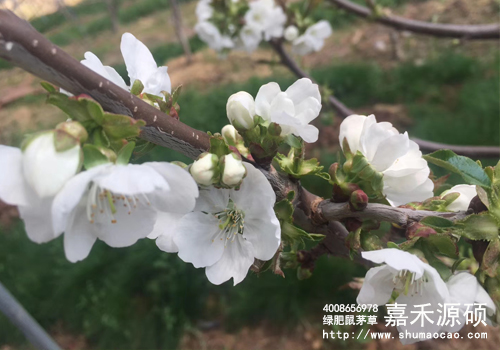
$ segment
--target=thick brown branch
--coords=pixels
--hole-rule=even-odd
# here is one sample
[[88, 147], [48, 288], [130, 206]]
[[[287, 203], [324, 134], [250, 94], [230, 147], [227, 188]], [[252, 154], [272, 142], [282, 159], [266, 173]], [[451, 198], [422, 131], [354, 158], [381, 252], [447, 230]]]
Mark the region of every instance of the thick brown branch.
[[402, 30], [439, 37], [457, 38], [470, 39], [500, 39], [500, 26], [497, 24], [475, 25], [466, 25], [444, 24], [432, 23], [404, 18], [399, 16], [379, 15], [374, 14], [371, 9], [357, 4], [347, 0], [328, 0], [333, 4], [349, 12], [365, 18], [369, 18], [382, 24]]
[[13, 64], [76, 95], [83, 94], [89, 95], [101, 104], [107, 111], [131, 116], [136, 119], [143, 119], [147, 124], [142, 133], [142, 137], [156, 144], [173, 149], [192, 158], [196, 158], [200, 153], [209, 147], [207, 134], [194, 129], [160, 111], [99, 75], [86, 67], [51, 42], [38, 32], [27, 22], [19, 18], [9, 11], [0, 10], [0, 57], [9, 61]]
[[[417, 138], [412, 138], [420, 147], [424, 151], [431, 152], [443, 149], [448, 149], [458, 154], [475, 158], [500, 158], [500, 147], [490, 146], [465, 146], [445, 144], [422, 140]], [[282, 64], [286, 66], [290, 71], [300, 78], [308, 78], [314, 81], [314, 79], [306, 72], [299, 67], [297, 63], [285, 50], [281, 41], [277, 40], [270, 41], [272, 48], [277, 52], [280, 57]], [[334, 96], [329, 96], [328, 99], [331, 105], [340, 116], [344, 118], [348, 116], [356, 113], [345, 105]]]

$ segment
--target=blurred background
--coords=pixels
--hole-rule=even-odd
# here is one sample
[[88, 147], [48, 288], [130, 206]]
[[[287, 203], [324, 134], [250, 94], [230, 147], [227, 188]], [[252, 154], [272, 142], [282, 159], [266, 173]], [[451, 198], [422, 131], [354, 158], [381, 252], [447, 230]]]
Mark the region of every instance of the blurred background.
[[[64, 349], [443, 349], [498, 349], [499, 329], [488, 329], [489, 340], [430, 341], [404, 347], [396, 340], [361, 342], [322, 339], [324, 304], [354, 303], [357, 291], [346, 286], [356, 277], [364, 277], [365, 269], [347, 260], [321, 257], [311, 279], [299, 281], [294, 270], [285, 270], [286, 279], [268, 272], [258, 276], [252, 273], [235, 288], [230, 282], [215, 287], [207, 281], [203, 270], [184, 263], [174, 254], [161, 253], [153, 241], [145, 239], [128, 248], [113, 249], [98, 241], [85, 261], [73, 264], [65, 260], [61, 238], [40, 246], [27, 239], [16, 209], [0, 202], [0, 280]], [[499, 145], [499, 47], [496, 41], [464, 41], [420, 36], [394, 30], [356, 17], [325, 3], [314, 12], [315, 20], [328, 19], [335, 31], [321, 51], [297, 60], [321, 84], [330, 89], [340, 100], [360, 114], [375, 114], [378, 120], [391, 121], [400, 131], [408, 130], [411, 136], [444, 143], [474, 145]], [[191, 56], [178, 38], [170, 0], [0, 0], [0, 8], [11, 9], [75, 58], [82, 59], [85, 51], [92, 51], [107, 65], [112, 66], [128, 81], [127, 73], [119, 49], [122, 32], [131, 32], [149, 47], [159, 65], [167, 65], [173, 87], [182, 84], [180, 120], [200, 130], [218, 132], [226, 122], [225, 103], [231, 94], [244, 89], [254, 96], [261, 85], [276, 80], [284, 89], [295, 80], [270, 48], [263, 45], [251, 55], [236, 51], [221, 59], [194, 35], [196, 1], [177, 0], [184, 33]], [[40, 86], [40, 80], [0, 59], [0, 144], [19, 146], [25, 133], [50, 128], [67, 118], [58, 108], [45, 104], [46, 96]], [[391, 9], [393, 13], [418, 20], [460, 24], [481, 24], [499, 22], [499, 0], [377, 0], [379, 4]], [[309, 156], [318, 157], [327, 168], [335, 159], [338, 148], [338, 127], [341, 121], [326, 105], [319, 120], [320, 140], [308, 148]], [[22, 335], [0, 313], [0, 350], [31, 348]], [[136, 162], [156, 160], [188, 160], [173, 151], [158, 148]], [[303, 184], [318, 195], [329, 196], [331, 188], [322, 181], [305, 179]], [[379, 314], [377, 330], [383, 330], [383, 314]], [[483, 164], [490, 165], [496, 161], [484, 160]], [[460, 181], [452, 176], [451, 183]]]

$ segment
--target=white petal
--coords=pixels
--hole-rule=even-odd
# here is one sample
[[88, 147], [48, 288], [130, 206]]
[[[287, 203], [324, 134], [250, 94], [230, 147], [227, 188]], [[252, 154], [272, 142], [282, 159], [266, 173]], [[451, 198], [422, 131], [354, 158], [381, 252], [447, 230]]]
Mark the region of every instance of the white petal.
[[122, 36], [120, 48], [125, 62], [130, 80], [131, 87], [136, 79], [137, 79], [144, 83], [150, 77], [157, 71], [157, 65], [150, 51], [144, 44], [129, 33], [124, 33]]
[[183, 261], [192, 263], [196, 268], [210, 266], [216, 263], [221, 257], [224, 251], [224, 241], [215, 236], [220, 231], [219, 226], [219, 221], [212, 215], [199, 212], [194, 212], [185, 215], [181, 220], [177, 227], [177, 232], [174, 237], [174, 241], [179, 250], [179, 256]]
[[108, 66], [104, 66], [100, 60], [96, 55], [91, 52], [86, 52], [84, 55], [85, 59], [81, 61], [81, 63], [98, 74], [109, 80], [123, 89], [128, 90], [128, 88], [125, 83], [122, 77], [118, 74], [114, 68]]
[[350, 149], [354, 155], [359, 149], [361, 152], [360, 138], [363, 130], [364, 124], [367, 119], [367, 117], [363, 115], [350, 115], [341, 122], [339, 133], [339, 143], [343, 150], [343, 140], [346, 139]]
[[275, 254], [280, 244], [281, 231], [279, 222], [276, 216], [273, 215], [269, 217], [245, 217], [245, 220], [243, 237], [252, 243], [255, 258], [265, 261], [270, 260]]
[[423, 275], [424, 271], [424, 267], [425, 263], [420, 260], [419, 258], [412, 254], [398, 249], [392, 248], [387, 248], [389, 249], [384, 249], [372, 251], [365, 251], [361, 253], [363, 258], [379, 264], [385, 263], [394, 269], [398, 271], [405, 270], [415, 273], [417, 279]]
[[389, 203], [393, 206], [398, 206], [412, 202], [418, 202], [433, 197], [433, 191], [434, 185], [432, 181], [428, 177], [423, 184], [413, 189], [408, 191], [402, 192], [397, 191], [390, 188], [384, 188], [383, 191], [384, 194]]
[[295, 136], [299, 136], [307, 143], [313, 143], [317, 141], [319, 136], [319, 129], [312, 125], [306, 125], [297, 129], [297, 134], [299, 134]]
[[163, 90], [171, 94], [171, 81], [169, 76], [167, 72], [167, 67], [163, 66], [164, 67], [158, 67], [150, 76], [145, 78], [143, 82], [144, 86], [144, 92], [159, 96], [161, 96]]
[[358, 304], [362, 305], [365, 304], [370, 304], [383, 305], [387, 303], [390, 298], [394, 288], [393, 280], [394, 275], [391, 269], [387, 266], [379, 266], [370, 269], [365, 276], [363, 284], [356, 300]]
[[219, 285], [233, 277], [234, 285], [240, 283], [246, 276], [250, 267], [254, 261], [254, 256], [252, 244], [240, 237], [239, 237], [227, 245], [223, 252], [222, 257], [214, 264], [206, 268], [206, 275], [210, 282], [216, 285]]
[[447, 194], [452, 193], [458, 193], [461, 195], [457, 199], [447, 206], [447, 210], [452, 211], [460, 211], [467, 210], [471, 201], [477, 194], [475, 186], [462, 184], [463, 185], [457, 185], [446, 191], [441, 194], [441, 198]]
[[159, 249], [166, 252], [170, 253], [174, 253], [178, 252], [178, 248], [174, 241], [174, 236], [177, 232], [177, 227], [184, 214], [178, 214], [162, 212], [158, 212], [156, 223], [152, 232], [147, 236], [151, 239], [156, 239], [156, 243]]
[[12, 205], [29, 205], [29, 199], [26, 187], [22, 165], [22, 153], [20, 149], [8, 146], [0, 145], [0, 199], [5, 202]]
[[307, 97], [298, 104], [295, 103], [295, 108], [296, 118], [301, 120], [305, 125], [313, 120], [318, 116], [321, 109], [321, 102], [312, 97]]
[[110, 167], [110, 164], [105, 164], [90, 169], [75, 176], [68, 182], [65, 185], [55, 198], [51, 208], [52, 216], [52, 220], [54, 228], [54, 232], [61, 233], [66, 229], [70, 213], [74, 210], [84, 194], [88, 189], [89, 184], [95, 176], [101, 172], [106, 171], [106, 168]]
[[306, 78], [301, 78], [294, 82], [285, 92], [287, 95], [287, 97], [291, 99], [295, 105], [298, 105], [306, 99], [310, 97], [317, 101], [321, 104], [321, 97], [318, 85], [313, 83], [310, 79]]
[[117, 194], [130, 195], [145, 193], [151, 193], [158, 190], [167, 190], [171, 189], [164, 177], [151, 167], [149, 166], [133, 164], [126, 165], [116, 165], [109, 169], [109, 171], [102, 173], [94, 179], [94, 182], [98, 184], [99, 186]]
[[20, 215], [24, 222], [27, 235], [33, 241], [37, 243], [44, 243], [58, 237], [61, 232], [54, 233], [50, 214], [53, 198], [45, 198], [41, 199], [31, 195], [30, 200], [30, 204], [27, 206], [19, 206], [18, 208]]
[[396, 191], [400, 193], [410, 192], [414, 189], [426, 182], [430, 173], [430, 168], [426, 167], [404, 176], [396, 177], [388, 176], [384, 174], [383, 180], [384, 182], [384, 186], [392, 191]]
[[167, 194], [164, 194], [161, 190], [155, 193], [151, 196], [149, 196], [156, 209], [167, 212], [184, 214], [193, 210], [196, 202], [196, 199], [199, 195], [198, 187], [196, 183], [186, 170], [176, 165], [164, 162], [149, 162], [142, 165], [151, 167], [166, 180], [170, 188]]
[[278, 84], [273, 82], [261, 86], [258, 92], [255, 99], [255, 113], [260, 116], [264, 119], [269, 121], [271, 118], [270, 112], [271, 104], [274, 99], [281, 91], [281, 90]]
[[68, 221], [68, 227], [64, 235], [64, 249], [66, 257], [70, 262], [75, 262], [80, 261], [86, 258], [90, 252], [91, 249], [96, 240], [96, 236], [93, 234], [86, 216], [85, 205], [80, 204], [77, 209], [72, 212]]
[[397, 159], [389, 168], [384, 171], [385, 176], [398, 177], [405, 176], [415, 172], [424, 168], [428, 168], [427, 162], [422, 158], [422, 154], [420, 150], [418, 145], [413, 141], [409, 139], [409, 149], [407, 153], [403, 156]]
[[[262, 173], [251, 164], [245, 163], [244, 165], [247, 170], [247, 175], [244, 180], [238, 191], [234, 190], [230, 190], [230, 196], [237, 208], [243, 210], [246, 216], [257, 217], [261, 215], [261, 213], [269, 213], [274, 212], [273, 207], [277, 198], [270, 184]], [[227, 202], [225, 202], [225, 206], [227, 206]]]
[[[432, 334], [441, 330], [441, 326], [437, 322], [441, 314], [436, 311], [439, 309], [439, 303], [443, 304], [445, 301], [437, 291], [433, 283], [428, 282], [424, 284], [422, 294], [409, 295], [400, 294], [396, 301], [399, 304], [408, 304], [404, 309], [404, 316], [408, 317], [405, 326], [398, 326], [397, 328], [399, 332], [408, 332], [416, 334], [425, 333], [425, 334], [430, 333]], [[427, 314], [431, 322], [424, 317], [423, 328], [421, 322], [421, 318], [412, 324], [410, 323], [415, 320], [418, 314], [412, 313], [420, 310], [420, 307], [416, 308], [415, 305], [427, 304], [428, 303], [432, 304], [424, 308], [425, 311], [430, 310], [434, 312]], [[400, 340], [403, 345], [410, 344], [427, 339], [423, 338], [414, 339], [410, 338], [404, 338]]]
[[214, 186], [209, 188], [200, 190], [200, 194], [196, 202], [195, 206], [194, 211], [201, 211], [209, 213], [214, 213], [225, 210], [227, 208], [229, 201], [229, 195], [231, 190], [227, 189], [216, 189]]
[[112, 247], [125, 247], [133, 245], [139, 239], [147, 237], [153, 230], [156, 222], [157, 212], [155, 209], [143, 202], [137, 203], [137, 207], [131, 210], [130, 207], [122, 206], [118, 200], [115, 206], [116, 210], [112, 219], [105, 214], [96, 214], [95, 223], [91, 223], [87, 221], [88, 225], [92, 227], [96, 236]]
[[329, 37], [332, 33], [332, 29], [330, 24], [327, 20], [322, 20], [309, 27], [306, 31], [307, 34], [318, 38], [325, 39]]
[[[292, 125], [299, 122], [295, 117], [294, 119], [295, 113], [295, 107], [292, 100], [288, 98], [286, 93], [281, 92], [274, 98], [271, 104], [270, 110], [271, 120], [273, 122], [278, 122], [278, 118], [283, 116], [288, 115], [290, 119], [290, 123]], [[280, 121], [283, 122], [283, 118], [281, 118]], [[285, 125], [288, 125], [289, 123], [287, 122]]]
[[30, 142], [24, 151], [23, 156], [23, 170], [27, 181], [30, 185], [40, 197], [51, 197], [56, 195], [66, 182], [76, 174], [80, 166], [80, 147], [76, 146], [68, 150], [61, 152], [56, 151], [54, 143], [54, 132], [47, 132], [38, 136]]
[[409, 146], [409, 139], [407, 134], [399, 134], [391, 136], [380, 143], [377, 148], [370, 163], [377, 171], [382, 172], [388, 168], [400, 157], [404, 155], [408, 152]]
[[363, 149], [363, 153], [367, 158], [370, 162], [372, 160], [375, 154], [380, 143], [394, 135], [398, 135], [398, 132], [394, 132], [392, 126], [388, 123], [384, 123], [368, 124], [366, 120], [360, 140]]

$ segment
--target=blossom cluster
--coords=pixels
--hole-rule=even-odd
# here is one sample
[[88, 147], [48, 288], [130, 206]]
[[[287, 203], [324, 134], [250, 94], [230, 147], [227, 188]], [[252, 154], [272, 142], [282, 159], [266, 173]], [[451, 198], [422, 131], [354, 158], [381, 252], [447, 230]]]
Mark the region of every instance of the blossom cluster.
[[197, 23], [195, 29], [199, 37], [211, 48], [218, 52], [223, 52], [231, 49], [242, 50], [249, 52], [255, 51], [261, 42], [284, 38], [292, 44], [293, 52], [299, 55], [304, 55], [321, 50], [324, 45], [324, 40], [331, 35], [332, 29], [328, 21], [323, 20], [313, 24], [308, 21], [301, 21], [299, 26], [293, 16], [288, 14], [294, 12], [287, 8], [279, 6], [274, 0], [257, 0], [253, 1], [241, 0], [226, 1], [222, 0], [200, 0], [196, 8]]

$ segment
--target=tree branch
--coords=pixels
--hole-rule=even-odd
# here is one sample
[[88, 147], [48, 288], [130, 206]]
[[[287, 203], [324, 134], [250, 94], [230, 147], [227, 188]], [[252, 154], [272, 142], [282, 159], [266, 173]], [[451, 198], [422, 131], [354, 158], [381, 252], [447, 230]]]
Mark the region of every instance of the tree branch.
[[348, 203], [335, 203], [326, 200], [319, 203], [318, 207], [317, 216], [323, 218], [324, 221], [339, 220], [347, 218], [372, 219], [379, 221], [385, 221], [396, 224], [404, 229], [413, 222], [418, 222], [426, 217], [435, 216], [445, 218], [451, 221], [455, 221], [463, 219], [473, 213], [464, 211], [454, 212], [440, 212], [421, 210], [415, 210], [407, 208], [392, 207], [387, 205], [373, 203], [369, 203], [367, 207], [361, 211], [351, 211], [349, 207]]
[[[442, 149], [448, 149], [458, 154], [475, 158], [500, 158], [500, 147], [492, 146], [476, 146], [468, 145], [466, 146], [446, 144], [422, 140], [417, 138], [412, 138], [413, 141], [417, 143], [422, 150], [430, 152], [436, 151]], [[286, 66], [290, 71], [300, 78], [308, 78], [314, 81], [314, 79], [306, 72], [299, 67], [297, 63], [286, 51], [281, 40], [275, 40], [270, 41], [271, 46], [278, 54], [281, 60], [282, 64]], [[356, 112], [347, 107], [339, 100], [333, 96], [329, 96], [328, 100], [333, 108], [337, 111], [339, 115], [343, 118], [356, 113]]]
[[414, 20], [398, 16], [378, 15], [368, 8], [357, 4], [347, 0], [328, 0], [333, 4], [345, 10], [358, 16], [371, 19], [382, 24], [402, 30], [439, 37], [460, 38], [472, 40], [488, 39], [500, 39], [500, 26], [497, 24], [475, 25], [466, 25], [444, 24], [432, 23]]
[[27, 22], [19, 18], [8, 10], [0, 10], [0, 57], [25, 70], [76, 95], [87, 94], [100, 103], [107, 111], [120, 114], [128, 115], [136, 119], [143, 119], [147, 125], [143, 128], [141, 136], [145, 139], [156, 144], [175, 150], [189, 157], [194, 158], [209, 147], [209, 139], [207, 134], [194, 129], [171, 117], [114, 84], [86, 67], [51, 42], [38, 32]]

